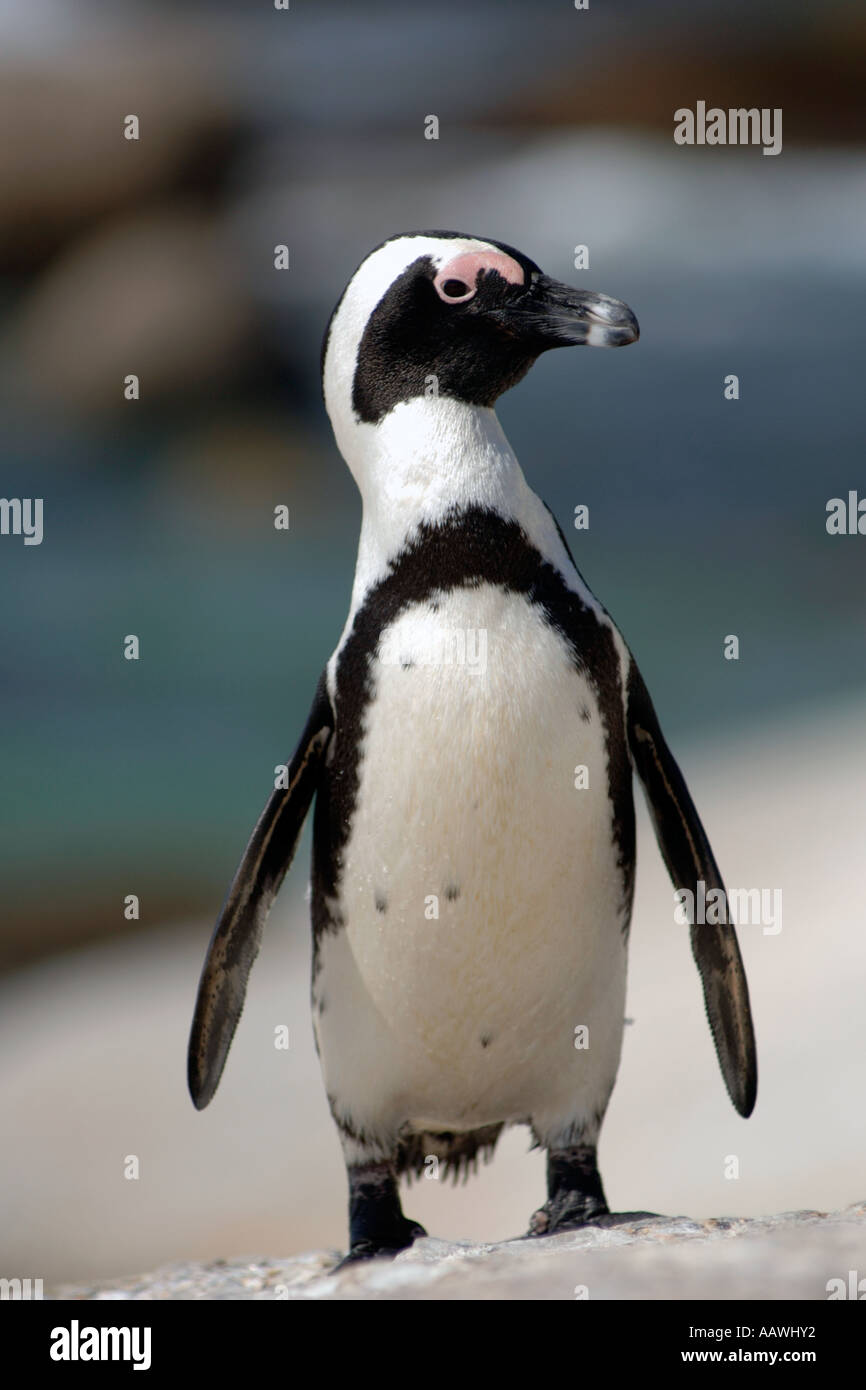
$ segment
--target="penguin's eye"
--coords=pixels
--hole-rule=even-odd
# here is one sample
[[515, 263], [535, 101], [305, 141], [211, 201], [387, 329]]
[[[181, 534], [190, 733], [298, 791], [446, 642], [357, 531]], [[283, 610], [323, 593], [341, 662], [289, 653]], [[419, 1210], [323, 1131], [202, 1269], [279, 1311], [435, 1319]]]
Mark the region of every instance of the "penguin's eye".
[[447, 303], [457, 303], [464, 302], [473, 297], [476, 289], [461, 279], [454, 277], [450, 277], [443, 280], [434, 281], [435, 287], [440, 298]]

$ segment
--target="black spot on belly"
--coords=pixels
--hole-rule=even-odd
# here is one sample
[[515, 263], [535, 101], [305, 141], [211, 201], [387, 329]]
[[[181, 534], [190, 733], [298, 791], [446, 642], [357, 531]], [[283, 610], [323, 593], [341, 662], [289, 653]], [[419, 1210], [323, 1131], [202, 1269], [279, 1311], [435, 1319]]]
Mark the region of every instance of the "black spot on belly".
[[460, 895], [460, 886], [452, 883], [446, 886], [445, 891], [445, 896], [448, 901], [455, 901]]
[[378, 912], [384, 914], [387, 910], [387, 901], [385, 897], [382, 893], [377, 891], [375, 895], [375, 907]]
[[482, 1048], [487, 1048], [492, 1040], [491, 1035], [485, 1034], [480, 1037], [480, 1041]]

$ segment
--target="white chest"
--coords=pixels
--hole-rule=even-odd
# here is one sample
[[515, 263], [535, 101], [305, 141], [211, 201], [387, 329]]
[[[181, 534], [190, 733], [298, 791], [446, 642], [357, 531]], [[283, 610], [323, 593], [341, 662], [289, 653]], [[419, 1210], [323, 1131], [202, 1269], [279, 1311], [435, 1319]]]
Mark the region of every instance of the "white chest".
[[[344, 929], [323, 941], [319, 993], [327, 1004], [316, 1025], [329, 1091], [354, 1094], [373, 1076], [383, 1104], [405, 1108], [407, 1121], [458, 1128], [528, 1115], [543, 1094], [573, 1093], [579, 1074], [592, 1091], [612, 1083], [620, 1051], [626, 950], [621, 931], [622, 874], [614, 841], [604, 732], [591, 684], [577, 672], [563, 639], [523, 597], [483, 584], [438, 595], [406, 609], [384, 634], [373, 669], [373, 694], [364, 721], [358, 793], [342, 861], [338, 903]], [[575, 1028], [589, 1027], [591, 1047], [576, 1071]]]

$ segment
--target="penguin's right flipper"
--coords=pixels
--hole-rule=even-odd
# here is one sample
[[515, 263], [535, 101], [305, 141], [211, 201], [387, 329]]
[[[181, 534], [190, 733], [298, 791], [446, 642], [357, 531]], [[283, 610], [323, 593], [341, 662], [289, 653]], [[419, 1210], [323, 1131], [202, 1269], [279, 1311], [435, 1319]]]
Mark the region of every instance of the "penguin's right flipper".
[[[628, 738], [634, 764], [643, 786], [661, 852], [675, 888], [696, 894], [698, 882], [703, 881], [706, 892], [720, 890], [727, 904], [727, 895], [708, 840], [682, 774], [665, 741], [648, 692], [633, 658], [628, 675], [627, 696]], [[748, 1117], [754, 1106], [757, 1088], [757, 1058], [747, 983], [734, 926], [725, 922], [691, 925], [691, 947], [701, 978], [708, 1019], [725, 1085], [738, 1113]]]
[[249, 974], [258, 952], [268, 912], [293, 858], [299, 836], [317, 788], [325, 752], [333, 731], [334, 720], [323, 674], [319, 683], [309, 718], [288, 769], [288, 786], [273, 791], [256, 825], [233, 880], [214, 930], [201, 976], [188, 1049], [188, 1085], [195, 1107], [203, 1110], [216, 1092], [244, 1002]]

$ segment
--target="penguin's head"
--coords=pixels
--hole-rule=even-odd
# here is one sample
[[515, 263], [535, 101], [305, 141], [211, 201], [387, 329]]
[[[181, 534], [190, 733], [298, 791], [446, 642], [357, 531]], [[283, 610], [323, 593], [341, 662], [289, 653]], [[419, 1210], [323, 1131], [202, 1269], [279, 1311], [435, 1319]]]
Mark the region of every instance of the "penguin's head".
[[448, 232], [400, 234], [374, 249], [355, 271], [332, 315], [322, 345], [322, 371], [324, 400], [341, 450], [353, 425], [377, 425], [402, 403], [429, 396], [449, 398], [471, 406], [491, 407], [502, 393], [519, 381], [542, 352], [558, 346], [622, 346], [635, 342], [639, 334], [637, 319], [625, 303], [596, 292], [574, 289], [545, 275], [530, 258], [506, 244]]

